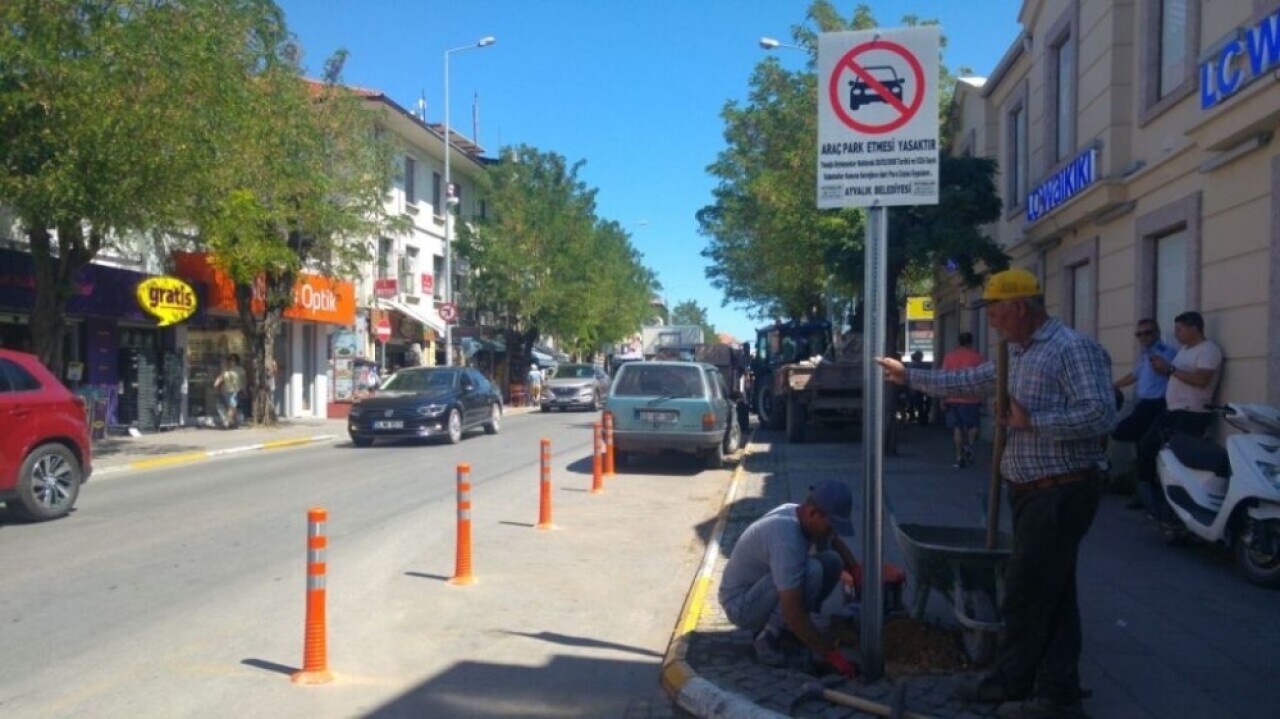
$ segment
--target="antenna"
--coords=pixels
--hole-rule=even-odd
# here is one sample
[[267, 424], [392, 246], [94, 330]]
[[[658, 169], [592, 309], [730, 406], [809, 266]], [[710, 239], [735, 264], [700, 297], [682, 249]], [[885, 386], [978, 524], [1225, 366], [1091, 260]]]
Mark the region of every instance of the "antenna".
[[479, 125], [480, 127], [479, 101], [478, 90], [473, 97], [473, 130], [472, 141], [478, 149], [480, 146], [480, 142]]
[[426, 123], [426, 110], [427, 106], [425, 96], [425, 89], [420, 89], [420, 97], [418, 101], [418, 111], [420, 120], [424, 123]]

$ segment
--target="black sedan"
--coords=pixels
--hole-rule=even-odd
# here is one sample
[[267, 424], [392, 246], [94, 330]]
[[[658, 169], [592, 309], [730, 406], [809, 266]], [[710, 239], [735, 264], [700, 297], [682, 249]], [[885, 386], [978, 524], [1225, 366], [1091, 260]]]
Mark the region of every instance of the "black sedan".
[[444, 437], [448, 443], [458, 443], [466, 430], [481, 426], [487, 434], [498, 434], [503, 410], [501, 395], [495, 386], [475, 369], [455, 367], [431, 367], [400, 370], [385, 381], [373, 395], [360, 399], [353, 404], [349, 415], [348, 430], [354, 446], [367, 447], [379, 438]]

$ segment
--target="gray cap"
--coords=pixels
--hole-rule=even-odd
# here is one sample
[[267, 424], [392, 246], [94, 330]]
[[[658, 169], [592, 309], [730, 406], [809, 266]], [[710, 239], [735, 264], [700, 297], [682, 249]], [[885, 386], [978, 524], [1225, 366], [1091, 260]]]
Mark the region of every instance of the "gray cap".
[[855, 532], [851, 519], [852, 505], [852, 496], [847, 484], [836, 480], [824, 480], [818, 484], [810, 487], [809, 499], [826, 515], [839, 535], [846, 536], [852, 536]]

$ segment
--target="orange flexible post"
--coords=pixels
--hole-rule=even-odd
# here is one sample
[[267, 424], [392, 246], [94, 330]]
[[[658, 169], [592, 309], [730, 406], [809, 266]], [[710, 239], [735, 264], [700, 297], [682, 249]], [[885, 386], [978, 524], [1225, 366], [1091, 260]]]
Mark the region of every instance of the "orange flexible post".
[[472, 572], [471, 511], [470, 485], [469, 478], [470, 466], [466, 463], [459, 463], [456, 472], [457, 494], [457, 529], [455, 575], [448, 582], [453, 585], [463, 586], [472, 584], [476, 581]]
[[327, 683], [334, 678], [328, 670], [327, 657], [326, 582], [327, 566], [326, 562], [327, 544], [326, 528], [327, 520], [327, 510], [318, 507], [308, 510], [306, 602], [303, 669], [291, 675], [291, 680], [295, 683], [310, 685]]
[[604, 474], [608, 477], [615, 477], [615, 457], [614, 434], [614, 422], [612, 413], [606, 412], [604, 415], [604, 428], [606, 449], [605, 470]]
[[540, 495], [539, 520], [535, 528], [542, 530], [555, 529], [552, 519], [551, 484], [551, 440], [543, 438], [540, 443]]
[[600, 494], [604, 493], [602, 470], [602, 428], [600, 422], [593, 424], [593, 449], [592, 472], [592, 485], [589, 494]]

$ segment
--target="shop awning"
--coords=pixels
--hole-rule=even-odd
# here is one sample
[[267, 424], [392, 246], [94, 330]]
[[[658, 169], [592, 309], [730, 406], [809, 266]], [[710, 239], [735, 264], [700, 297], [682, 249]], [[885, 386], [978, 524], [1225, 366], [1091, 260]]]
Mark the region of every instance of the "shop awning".
[[441, 335], [445, 334], [445, 325], [433, 311], [426, 308], [408, 304], [385, 298], [377, 298], [376, 302], [379, 308], [396, 311], [417, 321]]

